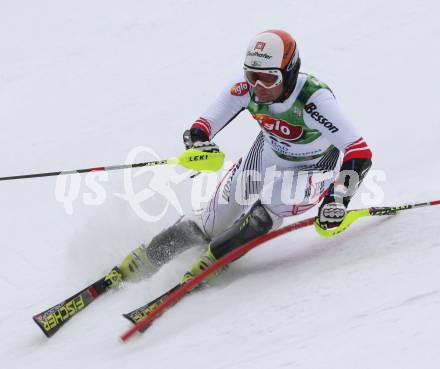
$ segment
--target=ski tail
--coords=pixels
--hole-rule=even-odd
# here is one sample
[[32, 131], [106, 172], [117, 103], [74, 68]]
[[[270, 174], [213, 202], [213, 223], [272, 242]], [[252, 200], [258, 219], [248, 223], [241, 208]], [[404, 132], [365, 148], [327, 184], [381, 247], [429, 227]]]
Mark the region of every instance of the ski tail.
[[45, 335], [49, 338], [53, 336], [58, 330], [74, 316], [84, 309], [100, 296], [110, 289], [120, 285], [122, 281], [122, 275], [118, 267], [114, 267], [107, 275], [89, 286], [83, 290], [75, 294], [67, 299], [40, 313], [33, 316], [33, 319]]
[[90, 304], [100, 295], [92, 283], [90, 286], [60, 303], [34, 316], [33, 319], [47, 337], [52, 337], [64, 324]]

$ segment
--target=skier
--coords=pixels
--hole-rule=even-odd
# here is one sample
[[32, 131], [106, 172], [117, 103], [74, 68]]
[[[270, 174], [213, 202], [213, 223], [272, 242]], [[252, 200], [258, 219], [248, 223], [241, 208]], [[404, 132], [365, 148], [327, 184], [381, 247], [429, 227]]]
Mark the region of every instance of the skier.
[[[297, 43], [286, 31], [270, 30], [257, 35], [250, 41], [245, 58], [243, 72], [229, 84], [183, 135], [185, 149], [194, 148], [208, 152], [219, 151], [218, 146], [211, 141], [215, 135], [232, 121], [240, 112], [247, 109], [261, 130], [247, 154], [233, 165], [218, 186], [210, 202], [199, 218], [193, 214], [184, 217], [175, 224], [157, 235], [148, 245], [142, 245], [131, 252], [112, 273], [121, 273], [121, 279], [131, 280], [152, 274], [177, 254], [194, 245], [203, 245], [207, 248], [182, 279], [183, 283], [233, 249], [281, 225], [283, 218], [300, 214], [320, 203], [315, 225], [319, 234], [339, 226], [346, 215], [349, 202], [371, 166], [372, 153], [359, 132], [341, 110], [332, 92], [328, 86], [311, 75], [299, 72], [301, 63]], [[286, 201], [286, 197], [295, 201]]]

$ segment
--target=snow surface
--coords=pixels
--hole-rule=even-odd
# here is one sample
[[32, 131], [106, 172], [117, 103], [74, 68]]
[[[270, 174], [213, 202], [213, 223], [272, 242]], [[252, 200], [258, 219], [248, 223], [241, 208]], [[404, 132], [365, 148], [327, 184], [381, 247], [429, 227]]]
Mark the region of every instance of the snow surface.
[[[56, 178], [0, 182], [1, 223], [0, 314], [0, 368], [264, 368], [438, 368], [440, 364], [440, 239], [438, 234], [440, 209], [434, 207], [410, 211], [393, 218], [362, 220], [336, 239], [321, 239], [310, 229], [296, 232], [268, 243], [239, 260], [208, 289], [188, 297], [160, 318], [147, 333], [123, 345], [117, 338], [130, 326], [120, 315], [149, 300], [176, 283], [200, 250], [190, 250], [163, 268], [156, 276], [100, 298], [48, 341], [30, 318], [99, 278], [139, 243], [145, 241], [180, 216], [172, 206], [156, 224], [140, 220], [127, 201], [114, 194], [124, 192], [124, 173], [113, 171], [102, 185], [107, 195], [104, 204], [90, 207], [77, 200], [70, 215], [55, 197]], [[435, 1], [273, 1], [203, 1], [199, 0], [125, 1], [2, 0], [0, 6], [0, 176], [123, 163], [131, 149], [146, 145], [165, 158], [181, 152], [181, 134], [241, 66], [248, 41], [255, 33], [272, 28], [287, 29], [299, 42], [303, 70], [314, 74], [330, 85], [344, 109], [358, 125], [374, 151], [374, 169], [385, 172], [383, 206], [440, 198], [437, 151], [439, 132], [438, 96], [440, 55], [439, 4]], [[244, 154], [258, 132], [256, 126], [244, 113], [215, 139], [231, 161]], [[190, 210], [190, 179], [174, 186], [185, 211]], [[142, 206], [160, 213], [164, 199], [156, 195]], [[138, 192], [146, 183], [145, 173], [133, 179]], [[360, 194], [353, 202], [353, 207], [378, 204], [362, 203]], [[89, 191], [83, 185], [80, 196]]]

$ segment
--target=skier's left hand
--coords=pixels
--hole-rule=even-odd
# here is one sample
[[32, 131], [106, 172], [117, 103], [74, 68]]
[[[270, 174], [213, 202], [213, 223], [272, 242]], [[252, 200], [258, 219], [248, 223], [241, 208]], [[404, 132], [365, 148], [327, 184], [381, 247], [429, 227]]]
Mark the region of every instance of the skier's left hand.
[[337, 227], [341, 224], [345, 217], [347, 212], [346, 208], [343, 203], [337, 202], [330, 202], [324, 204], [320, 207], [318, 216], [320, 225], [322, 229], [328, 229]]

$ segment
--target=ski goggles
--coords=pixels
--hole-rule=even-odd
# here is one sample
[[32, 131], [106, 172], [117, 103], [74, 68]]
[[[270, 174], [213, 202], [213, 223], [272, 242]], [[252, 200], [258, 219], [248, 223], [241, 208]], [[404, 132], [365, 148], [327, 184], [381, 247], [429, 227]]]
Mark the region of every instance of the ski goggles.
[[279, 85], [283, 82], [282, 72], [278, 69], [270, 69], [264, 70], [258, 69], [254, 69], [244, 66], [244, 73], [246, 81], [250, 84], [250, 86], [254, 87], [258, 84], [265, 88], [271, 88], [275, 87]]

